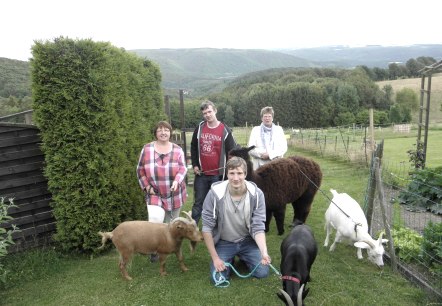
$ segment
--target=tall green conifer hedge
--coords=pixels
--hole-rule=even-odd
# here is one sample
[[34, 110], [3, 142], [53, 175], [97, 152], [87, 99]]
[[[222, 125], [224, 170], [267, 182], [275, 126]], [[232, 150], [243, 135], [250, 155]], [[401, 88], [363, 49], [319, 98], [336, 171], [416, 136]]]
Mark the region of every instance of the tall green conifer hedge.
[[52, 196], [52, 203], [57, 224], [55, 239], [64, 250], [88, 251], [95, 250], [99, 242], [98, 230], [111, 230], [121, 221], [131, 219], [146, 219], [146, 209], [136, 176], [136, 168], [139, 154], [144, 143], [152, 139], [151, 128], [159, 119], [164, 119], [160, 72], [158, 67], [150, 62], [104, 42], [94, 42], [90, 40], [76, 40], [60, 37], [53, 41], [36, 42], [32, 49], [31, 70], [35, 120], [41, 131], [42, 145], [46, 161], [45, 173]]

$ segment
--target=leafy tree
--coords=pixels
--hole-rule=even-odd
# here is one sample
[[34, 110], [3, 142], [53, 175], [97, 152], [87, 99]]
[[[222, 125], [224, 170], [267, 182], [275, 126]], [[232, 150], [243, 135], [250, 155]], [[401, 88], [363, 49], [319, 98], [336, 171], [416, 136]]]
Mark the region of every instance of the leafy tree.
[[364, 65], [359, 66], [357, 67], [365, 71], [366, 74], [371, 80], [376, 81], [376, 76], [373, 70]]
[[422, 69], [425, 66], [429, 66], [437, 62], [433, 57], [429, 57], [421, 56], [416, 59], [418, 63], [419, 63], [423, 66]]
[[423, 68], [423, 65], [420, 63], [415, 59], [410, 59], [406, 62], [406, 66], [408, 70], [408, 76], [411, 77], [415, 77], [419, 76], [419, 72], [418, 71]]
[[340, 126], [345, 125], [349, 125], [355, 122], [355, 116], [353, 113], [349, 112], [341, 112], [343, 113], [338, 113], [337, 117], [335, 117], [334, 122], [335, 125]]
[[412, 112], [416, 111], [420, 108], [419, 107], [418, 97], [414, 90], [410, 88], [404, 88], [402, 89], [396, 93], [396, 103], [401, 105], [403, 107], [410, 110]]
[[388, 66], [389, 73], [389, 77], [391, 80], [395, 80], [399, 78], [401, 75], [401, 70], [398, 64], [396, 63], [390, 63]]
[[334, 99], [336, 102], [336, 110], [337, 114], [345, 112], [349, 112], [354, 114], [358, 112], [359, 106], [359, 99], [358, 92], [355, 86], [351, 84], [347, 83], [341, 83], [338, 87]]
[[410, 123], [412, 118], [410, 109], [406, 108], [403, 106], [399, 104], [394, 104], [391, 108], [389, 112], [389, 119], [391, 123]]
[[389, 71], [386, 69], [381, 68], [377, 67], [374, 67], [373, 70], [374, 77], [374, 81], [383, 81], [388, 79], [389, 77]]
[[392, 104], [394, 103], [393, 98], [394, 93], [393, 88], [390, 84], [385, 84], [379, 93], [379, 95], [377, 99], [377, 108], [383, 110], [389, 110]]
[[8, 97], [10, 98], [0, 98], [0, 116], [3, 116], [20, 112], [32, 109], [32, 101], [31, 97], [27, 96], [23, 97], [24, 98], [19, 98], [12, 96]]
[[359, 98], [359, 105], [362, 107], [371, 108], [376, 106], [379, 89], [378, 85], [366, 74], [365, 70], [360, 68], [356, 68], [350, 72], [348, 76], [345, 80], [351, 84], [356, 87]]
[[230, 127], [234, 127], [234, 113], [232, 107], [229, 105], [227, 106], [226, 107], [224, 119], [224, 123], [228, 125]]
[[[373, 115], [373, 121], [375, 125], [384, 125], [389, 123], [389, 116], [387, 111], [382, 111], [374, 110]], [[368, 126], [369, 122], [369, 110], [365, 109], [358, 112], [358, 113], [355, 117], [355, 122], [358, 124], [364, 125]]]

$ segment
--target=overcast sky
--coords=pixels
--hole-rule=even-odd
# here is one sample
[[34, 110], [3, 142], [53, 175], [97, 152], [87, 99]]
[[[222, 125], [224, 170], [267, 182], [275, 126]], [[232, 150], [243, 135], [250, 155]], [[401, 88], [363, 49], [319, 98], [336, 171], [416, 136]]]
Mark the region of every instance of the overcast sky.
[[440, 16], [442, 2], [438, 0], [411, 1], [407, 0], [230, 0], [31, 0], [5, 0], [0, 3], [0, 57], [23, 60], [28, 60], [31, 56], [31, 48], [35, 40], [50, 40], [62, 36], [74, 39], [89, 39], [109, 42], [113, 45], [127, 50], [140, 49], [175, 48], [202, 48], [269, 49], [314, 47], [330, 45], [346, 45], [350, 46], [379, 45], [442, 44]]

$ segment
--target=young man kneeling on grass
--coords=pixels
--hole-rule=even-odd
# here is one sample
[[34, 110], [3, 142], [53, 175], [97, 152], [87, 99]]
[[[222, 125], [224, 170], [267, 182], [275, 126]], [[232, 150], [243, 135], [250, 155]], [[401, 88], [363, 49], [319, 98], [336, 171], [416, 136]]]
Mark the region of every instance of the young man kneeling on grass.
[[202, 215], [202, 231], [205, 243], [212, 259], [210, 269], [212, 281], [217, 281], [212, 277], [215, 272], [220, 272], [225, 279], [229, 279], [231, 270], [225, 263], [232, 264], [235, 256], [245, 263], [250, 271], [254, 271], [252, 275], [257, 278], [263, 278], [268, 276], [271, 259], [267, 252], [265, 232], [265, 221], [266, 215], [264, 193], [252, 182], [246, 181], [247, 167], [246, 163], [242, 158], [233, 157], [226, 164], [228, 180], [214, 183], [204, 201]]

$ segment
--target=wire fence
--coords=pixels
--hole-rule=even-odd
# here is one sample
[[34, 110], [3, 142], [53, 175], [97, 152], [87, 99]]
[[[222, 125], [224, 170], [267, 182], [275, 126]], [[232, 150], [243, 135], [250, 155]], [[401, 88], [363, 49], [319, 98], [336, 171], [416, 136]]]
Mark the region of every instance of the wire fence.
[[[388, 260], [395, 259], [398, 270], [415, 283], [442, 299], [442, 168], [436, 168], [435, 172], [430, 174], [438, 184], [429, 184], [423, 180], [416, 180], [409, 174], [413, 171], [417, 171], [416, 177], [422, 176], [417, 169], [412, 168], [410, 163], [395, 161], [387, 157], [380, 160], [380, 181], [382, 188], [382, 198], [378, 189], [372, 198], [372, 217], [367, 216], [371, 223], [370, 229], [372, 236], [377, 238], [380, 232], [385, 232], [387, 226], [391, 231], [394, 251], [386, 247]], [[291, 135], [289, 143], [305, 150], [312, 151], [323, 157], [339, 159], [352, 163], [359, 167], [366, 166], [370, 168], [370, 176], [374, 176], [375, 167], [372, 160], [375, 151], [379, 144], [375, 143], [368, 137], [366, 128], [353, 126], [327, 129], [297, 130], [288, 131]], [[387, 137], [398, 137], [396, 133], [410, 133], [409, 129], [404, 128], [401, 130], [394, 127], [383, 127], [377, 129], [387, 129]], [[414, 205], [405, 205], [401, 202], [401, 198], [416, 197], [420, 203], [427, 203], [427, 207], [432, 207], [431, 211], [424, 206]], [[429, 190], [436, 196], [428, 197], [415, 193], [414, 189], [422, 189]], [[370, 197], [369, 190], [374, 187], [369, 184], [376, 181], [368, 179], [369, 186], [367, 186], [366, 201], [363, 208], [367, 211], [367, 207]]]

